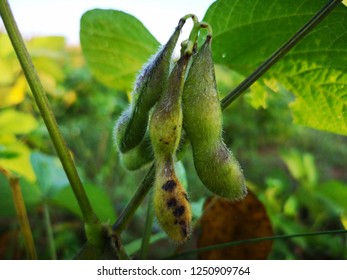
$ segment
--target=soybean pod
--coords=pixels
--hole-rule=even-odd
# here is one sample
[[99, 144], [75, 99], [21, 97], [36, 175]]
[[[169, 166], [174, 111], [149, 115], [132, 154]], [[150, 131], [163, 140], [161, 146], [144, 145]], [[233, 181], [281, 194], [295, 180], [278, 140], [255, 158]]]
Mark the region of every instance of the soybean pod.
[[143, 68], [137, 77], [132, 95], [133, 95], [133, 101], [116, 123], [114, 131], [114, 136], [117, 146], [121, 153], [124, 153], [136, 147], [142, 140], [145, 134], [148, 124], [149, 112], [160, 97], [162, 93], [167, 87], [167, 82], [169, 74], [172, 55], [182, 28], [187, 18], [182, 18], [169, 40], [149, 61]]
[[188, 239], [190, 235], [192, 214], [187, 194], [182, 185], [177, 178], [174, 167], [174, 155], [180, 142], [182, 127], [182, 96], [184, 79], [188, 63], [190, 58], [190, 54], [183, 54], [174, 67], [169, 77], [167, 89], [155, 106], [150, 121], [150, 136], [155, 159], [155, 170], [154, 195], [154, 209], [158, 222], [171, 239], [180, 243]]
[[212, 192], [219, 196], [234, 200], [242, 199], [247, 194], [243, 172], [238, 162], [224, 143], [222, 137], [222, 111], [220, 102], [218, 96], [211, 50], [211, 45], [212, 37], [209, 33], [204, 43], [193, 59], [184, 87], [183, 97], [183, 126], [190, 140], [192, 148], [195, 168], [198, 175], [203, 184]]

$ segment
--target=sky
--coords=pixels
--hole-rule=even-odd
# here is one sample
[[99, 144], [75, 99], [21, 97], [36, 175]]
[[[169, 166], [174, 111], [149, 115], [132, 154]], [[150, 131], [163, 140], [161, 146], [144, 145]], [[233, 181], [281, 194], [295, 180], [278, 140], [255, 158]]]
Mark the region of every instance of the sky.
[[[215, 0], [175, 0], [171, 1], [159, 0], [8, 0], [20, 30], [23, 36], [28, 39], [34, 36], [53, 35], [63, 36], [67, 38], [67, 43], [71, 45], [75, 45], [79, 44], [79, 29], [80, 19], [85, 11], [96, 8], [120, 10], [128, 13], [138, 18], [161, 43], [165, 43], [171, 34], [173, 29], [177, 24], [179, 19], [187, 13], [195, 13], [201, 21], [207, 9]], [[189, 33], [189, 27], [184, 29], [183, 37]], [[0, 30], [4, 31], [4, 27], [2, 21], [0, 21]]]

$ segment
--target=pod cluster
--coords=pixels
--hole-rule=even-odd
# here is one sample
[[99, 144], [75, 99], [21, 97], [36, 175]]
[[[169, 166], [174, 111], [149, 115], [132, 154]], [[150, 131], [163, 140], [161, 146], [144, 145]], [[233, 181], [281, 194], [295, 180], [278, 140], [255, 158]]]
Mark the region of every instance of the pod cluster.
[[[177, 177], [174, 166], [176, 153], [182, 138], [182, 131], [185, 130], [185, 138], [189, 139], [192, 147], [195, 169], [202, 183], [212, 192], [219, 196], [232, 200], [242, 199], [247, 193], [242, 169], [232, 153], [223, 142], [222, 135], [222, 109], [218, 96], [211, 50], [212, 35], [209, 24], [198, 22], [195, 15], [188, 15], [181, 19], [173, 34], [168, 41], [151, 59], [144, 67], [136, 79], [132, 102], [116, 122], [114, 133], [114, 138], [121, 155], [121, 159], [125, 167], [131, 170], [137, 169], [154, 160], [155, 164], [155, 176], [153, 202], [155, 212], [158, 222], [171, 239], [178, 243], [183, 242], [188, 239], [191, 233], [191, 226], [192, 214], [187, 193]], [[190, 16], [194, 22], [193, 28], [188, 39], [181, 43], [181, 55], [172, 67], [173, 52], [178, 40], [180, 32], [185, 22]], [[202, 46], [197, 51], [196, 44], [200, 28], [208, 28], [208, 34]]]

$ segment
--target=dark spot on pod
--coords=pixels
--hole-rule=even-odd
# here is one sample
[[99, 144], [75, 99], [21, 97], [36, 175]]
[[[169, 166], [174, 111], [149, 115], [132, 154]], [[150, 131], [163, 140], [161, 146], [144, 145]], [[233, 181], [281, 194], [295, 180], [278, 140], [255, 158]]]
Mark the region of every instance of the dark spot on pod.
[[175, 218], [174, 225], [176, 225], [180, 222], [176, 219]]
[[164, 144], [169, 145], [169, 142], [164, 142]]
[[162, 187], [163, 190], [170, 192], [174, 190], [176, 186], [176, 182], [173, 180], [168, 180]]
[[167, 206], [168, 208], [172, 208], [177, 206], [177, 202], [175, 198], [172, 198], [167, 201]]
[[178, 223], [180, 224], [182, 233], [185, 238], [188, 234], [188, 231], [186, 223], [187, 222], [181, 221]]
[[162, 138], [158, 140], [161, 142], [162, 140]]
[[175, 125], [173, 129], [175, 131], [177, 129], [177, 125]]
[[176, 217], [178, 217], [182, 216], [185, 210], [185, 207], [184, 206], [180, 206], [174, 209], [176, 210], [173, 211], [173, 215]]

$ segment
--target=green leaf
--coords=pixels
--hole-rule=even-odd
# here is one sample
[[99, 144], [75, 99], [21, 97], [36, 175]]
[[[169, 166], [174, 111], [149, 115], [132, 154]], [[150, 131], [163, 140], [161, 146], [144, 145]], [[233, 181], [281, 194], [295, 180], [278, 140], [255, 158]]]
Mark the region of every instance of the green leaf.
[[[102, 222], [112, 222], [116, 220], [115, 212], [113, 208], [112, 203], [109, 197], [104, 190], [95, 186], [89, 185], [85, 185], [84, 187], [96, 214]], [[51, 198], [53, 203], [61, 207], [65, 208], [82, 219], [82, 214], [72, 190], [70, 186], [69, 186], [62, 189], [58, 192]]]
[[131, 89], [133, 83], [137, 72], [150, 56], [154, 54], [159, 45], [157, 41], [138, 19], [132, 16], [123, 12], [112, 10], [102, 10], [97, 9], [86, 12], [81, 19], [81, 24], [80, 37], [82, 49], [88, 65], [97, 79], [106, 85], [116, 89], [125, 90]]
[[307, 153], [303, 153], [294, 149], [282, 152], [281, 156], [283, 160], [287, 166], [292, 176], [297, 180], [310, 186], [316, 185], [318, 181], [318, 176], [315, 162], [314, 158], [311, 154]]
[[[272, 69], [268, 72], [267, 77], [276, 79], [296, 96], [296, 100], [291, 106], [294, 122], [318, 129], [347, 135], [347, 54], [347, 28], [347, 10], [344, 6], [340, 5], [292, 50]], [[203, 19], [211, 24], [214, 36], [213, 43], [214, 61], [246, 75], [248, 75], [286, 41], [315, 14], [325, 4], [327, 0], [265, 0], [261, 1], [243, 0], [230, 1], [226, 0], [219, 0], [212, 4]]]
[[347, 213], [347, 205], [346, 201], [347, 193], [347, 185], [342, 183], [343, 182], [335, 181], [330, 181], [316, 188], [316, 191], [319, 196], [333, 207], [334, 210], [340, 213], [344, 212]]
[[64, 170], [59, 159], [56, 157], [39, 153], [31, 153], [31, 161], [34, 171], [36, 175], [37, 181], [42, 193], [46, 197], [50, 197], [52, 196], [61, 189], [67, 185], [69, 185], [69, 182], [67, 178]]
[[0, 157], [0, 166], [19, 175], [23, 176], [30, 181], [34, 182], [36, 178], [32, 166], [30, 162], [30, 155], [31, 151], [23, 142], [19, 141], [12, 135], [4, 135], [6, 136], [0, 134], [0, 141], [2, 150], [9, 154], [15, 157]]
[[9, 109], [1, 111], [0, 114], [0, 135], [3, 134], [26, 134], [32, 131], [36, 128], [37, 128], [38, 124], [34, 117], [32, 115], [10, 109]]

